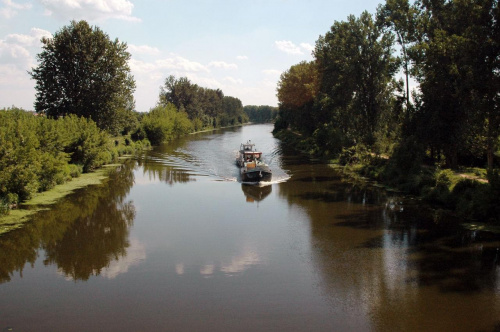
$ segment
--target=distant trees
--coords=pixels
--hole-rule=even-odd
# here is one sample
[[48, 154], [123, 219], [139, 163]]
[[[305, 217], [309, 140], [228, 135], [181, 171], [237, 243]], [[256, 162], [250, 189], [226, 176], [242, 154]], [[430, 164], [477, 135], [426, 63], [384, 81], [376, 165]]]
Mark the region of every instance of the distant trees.
[[271, 122], [275, 120], [277, 116], [279, 108], [265, 105], [258, 106], [254, 105], [247, 105], [243, 108], [249, 119], [251, 122], [262, 123]]
[[248, 116], [244, 113], [241, 101], [237, 98], [224, 95], [220, 89], [215, 89], [204, 88], [192, 83], [187, 77], [182, 77], [178, 79], [175, 76], [171, 75], [166, 78], [164, 86], [161, 88], [159, 105], [165, 106], [170, 102], [181, 112], [186, 112], [189, 119], [193, 122], [194, 130], [199, 130], [205, 128], [212, 128], [229, 125], [241, 124], [248, 121]]
[[105, 129], [116, 135], [126, 126], [127, 117], [134, 107], [133, 93], [135, 89], [135, 83], [128, 64], [131, 55], [127, 52], [127, 44], [116, 39], [112, 41], [99, 27], [92, 27], [85, 21], [72, 21], [70, 25], [55, 33], [53, 38], [42, 38], [43, 50], [38, 56], [39, 66], [31, 70], [31, 77], [36, 80], [36, 97], [35, 108], [37, 112], [45, 114], [50, 117], [57, 117], [72, 114], [93, 119], [101, 129]]
[[242, 102], [237, 98], [229, 96], [224, 96], [222, 101], [223, 115], [220, 121], [221, 126], [233, 125], [242, 124], [248, 121], [248, 117], [243, 108]]

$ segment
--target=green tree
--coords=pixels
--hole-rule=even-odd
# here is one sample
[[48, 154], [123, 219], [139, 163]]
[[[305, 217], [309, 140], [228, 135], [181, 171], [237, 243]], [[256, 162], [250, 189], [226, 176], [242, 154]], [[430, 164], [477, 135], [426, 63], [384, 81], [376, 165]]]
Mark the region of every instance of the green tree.
[[174, 104], [169, 103], [165, 106], [159, 105], [153, 109], [142, 118], [142, 125], [149, 141], [155, 145], [168, 141], [186, 134], [192, 131], [192, 124], [186, 112], [178, 111]]
[[401, 54], [403, 67], [403, 71], [405, 75], [406, 87], [406, 105], [407, 113], [410, 109], [410, 95], [409, 86], [410, 64], [410, 57], [408, 53], [408, 49], [415, 40], [415, 24], [416, 18], [419, 12], [415, 6], [410, 5], [409, 0], [386, 0], [385, 4], [378, 7], [377, 15], [378, 23], [392, 30], [396, 35], [397, 42], [401, 48]]
[[200, 101], [202, 87], [201, 89], [197, 84], [193, 84], [187, 77], [182, 77], [177, 79], [171, 74], [165, 81], [164, 87], [161, 87], [160, 98], [160, 104], [165, 106], [169, 103], [171, 103], [179, 110], [185, 111], [190, 119], [192, 120], [201, 116], [201, 108]]
[[295, 129], [311, 135], [317, 126], [320, 119], [315, 119], [313, 107], [315, 103], [315, 99], [318, 93], [318, 74], [317, 67], [315, 62], [307, 62], [303, 61], [281, 74], [277, 87], [277, 95], [279, 103], [280, 121], [284, 121], [289, 124]]
[[498, 2], [486, 0], [430, 1], [425, 0], [421, 2], [421, 10], [417, 26], [419, 31], [418, 40], [410, 50], [410, 55], [415, 64], [412, 70], [421, 87], [413, 126], [418, 139], [434, 151], [442, 151], [445, 157], [447, 166], [454, 168], [459, 166], [459, 156], [473, 155], [471, 137], [475, 137], [474, 141], [481, 141], [481, 136], [486, 137], [486, 146], [482, 148], [488, 156], [489, 166], [493, 166], [493, 149], [499, 133], [498, 96], [500, 91], [498, 69]]
[[116, 39], [112, 41], [99, 27], [92, 27], [85, 21], [72, 21], [70, 25], [64, 27], [51, 38], [42, 38], [43, 50], [36, 56], [40, 64], [29, 73], [36, 82], [36, 95], [35, 108], [37, 112], [45, 114], [50, 117], [57, 117], [72, 114], [93, 119], [101, 129], [105, 129], [115, 134], [123, 129], [123, 117], [134, 108], [133, 93], [135, 89], [135, 83], [127, 63], [131, 55], [127, 51], [127, 44]]
[[250, 121], [259, 123], [263, 123], [270, 122], [276, 119], [278, 113], [278, 109], [279, 108], [265, 105], [258, 106], [254, 105], [247, 105], [243, 107], [245, 112], [248, 116]]
[[314, 53], [319, 73], [318, 115], [319, 123], [326, 124], [330, 123], [341, 131], [346, 140], [347, 144], [360, 143], [371, 145], [375, 142], [375, 133], [379, 125], [380, 115], [386, 110], [391, 108], [394, 85], [393, 77], [398, 67], [398, 61], [393, 55], [393, 35], [384, 31], [376, 24], [369, 13], [365, 12], [358, 18], [351, 15], [346, 22], [335, 22], [330, 31], [318, 39]]
[[492, 171], [494, 164], [494, 153], [498, 146], [498, 139], [500, 135], [500, 63], [499, 59], [500, 49], [500, 8], [497, 0], [473, 0], [468, 6], [464, 6], [465, 18], [469, 20], [465, 32], [469, 45], [467, 55], [471, 65], [472, 89], [472, 104], [476, 109], [476, 127], [482, 131], [481, 136], [485, 137], [485, 150], [488, 168]]
[[228, 96], [224, 96], [222, 103], [223, 112], [224, 118], [222, 125], [235, 125], [244, 123], [248, 121], [248, 116], [244, 111], [242, 103], [240, 99], [234, 97]]

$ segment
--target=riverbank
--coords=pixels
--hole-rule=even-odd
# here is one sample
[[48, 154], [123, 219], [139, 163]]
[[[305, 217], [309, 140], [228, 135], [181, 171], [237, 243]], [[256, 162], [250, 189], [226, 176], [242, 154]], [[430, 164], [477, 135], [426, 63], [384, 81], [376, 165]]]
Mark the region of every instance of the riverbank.
[[249, 125], [254, 124], [251, 122], [246, 122], [248, 123], [239, 124], [228, 126], [219, 127], [215, 128], [209, 128], [201, 130], [188, 133], [188, 135], [192, 135], [201, 133], [208, 132], [216, 130], [224, 129], [237, 127], [241, 127], [245, 125]]
[[[364, 146], [356, 146], [344, 150], [337, 156], [324, 156], [319, 159], [350, 179], [370, 181], [377, 187], [383, 187], [389, 191], [398, 192], [404, 195], [410, 195], [420, 200], [439, 213], [444, 212], [453, 215], [457, 223], [466, 223], [467, 228], [474, 229], [478, 228], [500, 233], [500, 176], [498, 171], [489, 172], [481, 168], [462, 168], [457, 170], [443, 169], [436, 165], [412, 164], [406, 169], [402, 169], [394, 159], [388, 156], [376, 155]], [[308, 140], [304, 139], [301, 135], [288, 130], [282, 130], [274, 135], [286, 144], [293, 146], [300, 152], [308, 155], [317, 158], [317, 152]]]
[[57, 185], [51, 189], [37, 194], [31, 199], [21, 204], [19, 208], [10, 210], [8, 215], [0, 216], [0, 236], [13, 230], [21, 227], [27, 223], [34, 214], [42, 210], [48, 209], [52, 205], [56, 203], [61, 199], [77, 190], [88, 186], [101, 184], [108, 177], [109, 173], [118, 167], [131, 157], [127, 155], [118, 158], [123, 163], [108, 164], [97, 170], [89, 173], [84, 173], [77, 177], [63, 184]]

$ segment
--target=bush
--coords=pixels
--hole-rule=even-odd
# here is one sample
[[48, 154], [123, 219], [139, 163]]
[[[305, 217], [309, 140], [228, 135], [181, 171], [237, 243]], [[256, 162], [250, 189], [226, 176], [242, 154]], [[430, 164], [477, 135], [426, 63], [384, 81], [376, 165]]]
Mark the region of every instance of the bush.
[[171, 103], [166, 106], [159, 106], [151, 110], [149, 114], [145, 115], [142, 122], [143, 124], [143, 129], [148, 139], [153, 145], [157, 145], [163, 142], [169, 141], [176, 137], [179, 137], [192, 131], [192, 124], [185, 112], [179, 112]]
[[67, 166], [67, 171], [71, 178], [76, 178], [80, 176], [83, 171], [83, 166], [81, 165], [70, 164], [68, 165]]
[[317, 147], [316, 148], [315, 155], [325, 156], [332, 155], [336, 155], [340, 153], [345, 145], [345, 140], [340, 130], [329, 124], [326, 124], [315, 130], [312, 137], [313, 137]]
[[349, 148], [343, 148], [339, 156], [339, 163], [342, 165], [348, 165], [361, 163], [367, 165], [373, 160], [372, 156], [369, 150], [366, 146], [362, 144], [358, 144]]
[[131, 135], [131, 139], [135, 141], [141, 141], [148, 138], [145, 130], [143, 126], [141, 124]]
[[4, 215], [8, 215], [10, 210], [10, 205], [7, 198], [5, 197], [1, 197], [0, 200], [0, 216]]
[[399, 176], [408, 176], [411, 174], [417, 174], [420, 172], [423, 159], [424, 155], [424, 151], [422, 147], [417, 143], [418, 141], [413, 137], [408, 137], [402, 141], [394, 147], [394, 152], [390, 160], [390, 167], [391, 171], [395, 172]]

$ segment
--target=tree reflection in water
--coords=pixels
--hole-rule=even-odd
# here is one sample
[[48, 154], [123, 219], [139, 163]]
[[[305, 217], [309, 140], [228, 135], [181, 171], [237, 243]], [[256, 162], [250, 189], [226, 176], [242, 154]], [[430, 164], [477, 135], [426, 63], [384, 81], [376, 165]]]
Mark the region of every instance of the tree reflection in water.
[[[311, 167], [312, 175], [297, 177], [279, 185], [279, 195], [287, 200], [289, 204], [299, 206], [310, 218], [312, 258], [321, 276], [321, 284], [336, 306], [349, 308], [357, 317], [366, 317], [371, 330], [389, 326], [396, 330], [419, 331], [433, 324], [433, 330], [443, 330], [454, 324], [465, 330], [478, 330], [477, 322], [484, 322], [485, 326], [491, 324], [490, 310], [476, 310], [481, 307], [498, 308], [494, 295], [500, 288], [500, 238], [494, 235], [463, 230], [452, 217], [441, 214], [436, 219], [434, 211], [418, 201], [396, 196], [392, 198], [383, 190], [358, 183], [343, 182], [341, 178], [333, 176], [321, 166]], [[468, 313], [461, 318], [451, 312], [457, 299], [466, 300], [459, 309]]]
[[61, 272], [67, 277], [76, 280], [86, 280], [93, 275], [99, 275], [104, 267], [109, 266], [111, 262], [127, 255], [129, 229], [132, 225], [135, 217], [135, 208], [132, 201], [125, 201], [134, 180], [133, 170], [136, 162], [127, 162], [111, 173], [109, 178], [100, 185], [82, 189], [64, 198], [48, 210], [37, 213], [26, 227], [9, 233], [0, 238], [0, 282], [8, 282], [15, 271], [19, 271], [21, 276], [26, 263], [34, 264], [38, 256], [39, 247], [45, 250], [45, 256], [44, 265], [56, 264]]

